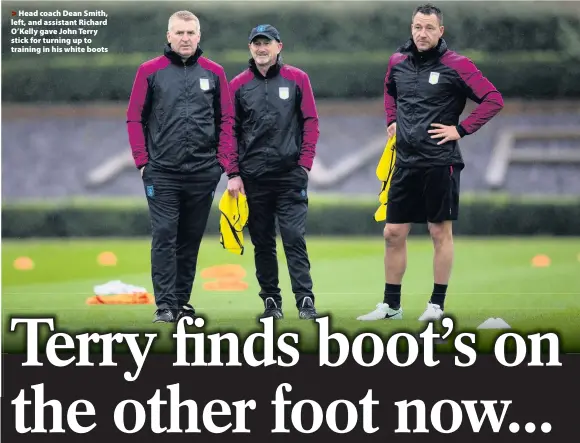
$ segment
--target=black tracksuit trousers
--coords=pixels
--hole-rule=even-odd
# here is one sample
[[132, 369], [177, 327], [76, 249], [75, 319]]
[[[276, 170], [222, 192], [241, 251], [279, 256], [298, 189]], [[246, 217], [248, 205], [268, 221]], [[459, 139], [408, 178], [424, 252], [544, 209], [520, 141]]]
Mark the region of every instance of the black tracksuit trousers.
[[158, 309], [170, 309], [175, 313], [185, 305], [189, 303], [196, 272], [199, 247], [206, 227], [216, 188], [223, 170], [217, 164], [212, 170], [189, 174], [177, 174], [158, 171], [149, 166], [145, 167], [143, 179], [150, 215], [152, 235], [151, 254], [151, 269], [154, 294]]
[[254, 249], [256, 274], [261, 290], [259, 295], [264, 300], [269, 297], [273, 298], [281, 309], [282, 301], [279, 285], [278, 266], [276, 246], [276, 219], [277, 219], [288, 266], [292, 289], [295, 296], [297, 308], [304, 296], [310, 296], [314, 302], [313, 285], [310, 273], [310, 266], [305, 239], [306, 222], [308, 206], [308, 173], [301, 167], [297, 167], [286, 173], [265, 175], [255, 179], [242, 176], [248, 202], [249, 215], [248, 228]]

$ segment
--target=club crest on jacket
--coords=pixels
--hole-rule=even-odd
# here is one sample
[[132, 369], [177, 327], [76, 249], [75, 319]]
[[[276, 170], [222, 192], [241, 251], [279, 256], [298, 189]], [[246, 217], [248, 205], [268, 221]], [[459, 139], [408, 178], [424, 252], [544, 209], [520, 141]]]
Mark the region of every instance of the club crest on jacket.
[[439, 77], [440, 74], [437, 72], [430, 72], [429, 81], [430, 84], [434, 84], [433, 85], [438, 83]]
[[289, 88], [287, 87], [279, 87], [279, 97], [284, 100], [287, 100], [289, 97]]

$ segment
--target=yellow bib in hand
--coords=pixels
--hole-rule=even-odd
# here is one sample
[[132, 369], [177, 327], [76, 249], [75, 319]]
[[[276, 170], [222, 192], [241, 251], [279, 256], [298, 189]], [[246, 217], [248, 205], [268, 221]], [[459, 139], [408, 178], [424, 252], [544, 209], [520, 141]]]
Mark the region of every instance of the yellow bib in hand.
[[396, 136], [393, 136], [388, 140], [376, 169], [377, 178], [382, 182], [382, 188], [379, 197], [380, 206], [376, 211], [374, 215], [375, 221], [382, 221], [386, 220], [388, 193], [394, 169], [394, 166], [396, 158], [396, 152], [395, 148], [396, 144]]
[[244, 249], [244, 243], [243, 230], [248, 222], [249, 210], [246, 196], [240, 193], [237, 198], [232, 197], [226, 189], [219, 202], [220, 218], [220, 244], [227, 250], [235, 254], [243, 255]]

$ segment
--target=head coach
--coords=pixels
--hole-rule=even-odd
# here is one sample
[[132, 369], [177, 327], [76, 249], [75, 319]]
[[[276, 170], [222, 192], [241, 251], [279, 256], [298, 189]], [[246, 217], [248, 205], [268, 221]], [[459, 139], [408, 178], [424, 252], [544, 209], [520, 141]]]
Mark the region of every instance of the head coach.
[[227, 80], [222, 66], [202, 56], [200, 46], [200, 24], [198, 18], [189, 11], [179, 11], [171, 16], [168, 23], [167, 42], [162, 55], [140, 65], [135, 78], [127, 111], [127, 129], [135, 165], [140, 171], [149, 208], [152, 229], [151, 268], [154, 293], [157, 307], [154, 322], [174, 322], [182, 315], [196, 315], [193, 306], [189, 303], [197, 266], [198, 252], [220, 176], [230, 168], [232, 148], [233, 109]]

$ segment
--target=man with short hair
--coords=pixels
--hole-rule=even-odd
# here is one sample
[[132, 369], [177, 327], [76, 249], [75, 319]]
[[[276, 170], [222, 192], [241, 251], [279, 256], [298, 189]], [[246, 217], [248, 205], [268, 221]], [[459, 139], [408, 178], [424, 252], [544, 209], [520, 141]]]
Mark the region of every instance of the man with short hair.
[[222, 66], [202, 56], [200, 46], [200, 25], [197, 17], [189, 11], [178, 11], [170, 17], [164, 54], [140, 65], [135, 78], [127, 111], [127, 129], [135, 165], [140, 171], [149, 208], [152, 229], [151, 268], [154, 292], [157, 308], [153, 322], [176, 322], [182, 315], [195, 316], [195, 310], [189, 302], [196, 273], [198, 253], [217, 185], [223, 172], [230, 172], [233, 149], [232, 141], [233, 109], [227, 80]]
[[[434, 282], [433, 291], [424, 313], [418, 319], [422, 321], [440, 320], [444, 313], [444, 305], [454, 255], [452, 222], [458, 219], [460, 174], [465, 165], [457, 142], [460, 138], [473, 134], [497, 114], [503, 107], [503, 98], [494, 86], [484, 77], [471, 60], [449, 49], [443, 37], [443, 16], [440, 9], [431, 4], [418, 6], [413, 13], [411, 27], [412, 37], [391, 56], [385, 78], [384, 91], [387, 131], [389, 138], [396, 134], [396, 161], [387, 201], [387, 217], [384, 235], [386, 244], [385, 257], [385, 289], [383, 302], [378, 304], [375, 310], [357, 318], [361, 320], [402, 319], [401, 298], [401, 286], [407, 263], [406, 241], [412, 223], [427, 223], [434, 246]], [[478, 104], [475, 110], [460, 123], [467, 97]]]
[[252, 56], [249, 67], [230, 82], [230, 89], [235, 109], [234, 133], [237, 144], [236, 167], [228, 172], [228, 190], [235, 197], [240, 192], [246, 193], [249, 209], [248, 229], [254, 248], [256, 275], [261, 289], [260, 293], [265, 309], [261, 317], [283, 318], [282, 299], [279, 287], [276, 247], [276, 217], [278, 221], [297, 309], [301, 319], [312, 319], [317, 317], [308, 255], [304, 237], [308, 205], [308, 175], [313, 163], [319, 134], [318, 116], [313, 93], [308, 75], [300, 69], [283, 63], [280, 54], [283, 45], [278, 31], [272, 25], [260, 25], [252, 30], [249, 37], [249, 49]]

